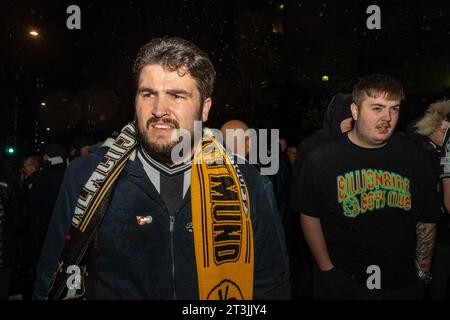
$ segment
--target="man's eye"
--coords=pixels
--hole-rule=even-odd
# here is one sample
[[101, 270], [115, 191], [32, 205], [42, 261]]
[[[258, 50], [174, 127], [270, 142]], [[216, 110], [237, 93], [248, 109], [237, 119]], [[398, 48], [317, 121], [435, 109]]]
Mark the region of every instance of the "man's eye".
[[176, 94], [175, 94], [172, 96], [176, 99], [183, 99], [186, 97]]
[[399, 112], [400, 108], [392, 108], [393, 111], [397, 113]]

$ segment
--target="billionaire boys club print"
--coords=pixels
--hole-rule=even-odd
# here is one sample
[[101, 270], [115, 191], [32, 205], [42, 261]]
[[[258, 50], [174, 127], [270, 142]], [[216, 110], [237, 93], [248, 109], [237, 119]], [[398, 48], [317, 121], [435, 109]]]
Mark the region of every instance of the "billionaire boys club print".
[[410, 190], [410, 180], [396, 173], [387, 171], [372, 169], [363, 169], [347, 172], [337, 177], [337, 189], [338, 203], [342, 205], [342, 211], [345, 216], [353, 218], [371, 211], [383, 209], [384, 207], [397, 208], [407, 211], [411, 210], [412, 204]]

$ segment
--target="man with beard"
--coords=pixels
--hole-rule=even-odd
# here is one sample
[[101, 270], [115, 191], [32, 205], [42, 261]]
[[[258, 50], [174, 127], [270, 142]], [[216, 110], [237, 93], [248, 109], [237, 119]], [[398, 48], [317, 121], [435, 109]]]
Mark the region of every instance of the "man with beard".
[[[74, 160], [69, 167], [55, 209], [41, 257], [34, 294], [35, 299], [283, 299], [289, 298], [289, 277], [286, 257], [282, 253], [283, 244], [277, 235], [278, 221], [272, 212], [260, 177], [256, 169], [247, 164], [237, 165], [232, 162], [209, 129], [205, 129], [198, 140], [194, 141], [195, 121], [206, 122], [212, 103], [211, 99], [215, 75], [214, 68], [207, 55], [190, 42], [177, 38], [157, 38], [141, 48], [134, 65], [137, 88], [135, 100], [135, 121], [125, 126], [116, 140], [107, 140], [103, 146], [91, 148], [88, 156]], [[176, 147], [187, 142], [188, 147], [180, 153]]]
[[424, 284], [430, 281], [430, 268], [435, 236], [436, 222], [439, 217], [439, 208], [431, 161], [417, 145], [405, 137], [394, 133], [399, 117], [400, 106], [404, 96], [403, 88], [396, 80], [384, 75], [370, 75], [361, 79], [353, 89], [351, 111], [355, 124], [354, 128], [342, 136], [318, 146], [307, 158], [300, 174], [298, 185], [299, 194], [293, 195], [293, 206], [301, 215], [301, 223], [304, 234], [315, 260], [314, 281], [314, 294], [317, 299], [422, 299], [424, 292]]

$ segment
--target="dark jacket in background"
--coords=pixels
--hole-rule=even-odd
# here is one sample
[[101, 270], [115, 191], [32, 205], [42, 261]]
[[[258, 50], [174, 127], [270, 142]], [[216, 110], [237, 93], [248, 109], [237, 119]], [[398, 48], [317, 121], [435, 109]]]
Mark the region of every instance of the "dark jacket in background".
[[41, 170], [39, 169], [31, 174], [31, 176], [27, 176], [23, 181], [22, 186], [23, 186], [23, 190], [24, 204], [27, 211], [28, 212], [30, 204], [31, 198], [31, 190], [36, 180], [40, 174]]
[[409, 123], [405, 131], [406, 135], [412, 140], [418, 144], [422, 149], [426, 151], [433, 163], [433, 171], [436, 175], [437, 179], [441, 175], [439, 174], [440, 170], [440, 159], [443, 155], [443, 148], [438, 146], [431, 140], [426, 136], [421, 135], [416, 132], [416, 128], [415, 126], [418, 120], [416, 119]]
[[340, 124], [346, 118], [352, 117], [350, 107], [352, 100], [352, 95], [347, 93], [339, 93], [334, 95], [329, 104], [325, 113], [322, 123], [322, 128], [312, 133], [300, 142], [298, 149], [298, 153], [297, 160], [294, 166], [292, 174], [292, 181], [295, 182], [307, 156], [316, 146], [329, 139], [341, 135]]
[[8, 166], [4, 160], [0, 159], [0, 268], [9, 267], [13, 267], [17, 265], [19, 260], [20, 246], [19, 231], [23, 216], [23, 210], [21, 206], [22, 201], [21, 200], [20, 185], [13, 175], [12, 171]]
[[31, 260], [31, 265], [36, 266], [39, 258], [42, 245], [46, 235], [48, 226], [60, 187], [62, 183], [66, 166], [65, 162], [53, 165], [49, 162], [46, 162], [38, 177], [34, 181], [32, 189], [30, 191], [30, 206], [28, 214], [28, 227], [29, 257]]
[[278, 209], [283, 222], [285, 221], [289, 202], [290, 187], [291, 171], [288, 158], [286, 154], [279, 152], [279, 166], [278, 170], [276, 174], [267, 176], [270, 180], [272, 184], [275, 196]]
[[7, 300], [12, 291], [14, 275], [20, 262], [22, 247], [21, 235], [22, 233], [20, 226], [23, 218], [23, 211], [21, 198], [20, 185], [17, 179], [14, 177], [13, 172], [4, 159], [0, 159], [0, 300]]
[[433, 165], [433, 171], [437, 179], [436, 183], [438, 192], [439, 194], [439, 198], [442, 202], [441, 203], [442, 215], [440, 221], [439, 219], [437, 234], [437, 241], [446, 245], [450, 247], [450, 216], [445, 209], [445, 206], [443, 205], [443, 198], [442, 183], [440, 179], [440, 172], [441, 170], [440, 159], [445, 156], [445, 152], [443, 148], [437, 145], [433, 142], [426, 136], [421, 135], [416, 132], [416, 128], [415, 126], [419, 119], [415, 119], [409, 123], [405, 131], [407, 136], [418, 144], [428, 155], [432, 161]]

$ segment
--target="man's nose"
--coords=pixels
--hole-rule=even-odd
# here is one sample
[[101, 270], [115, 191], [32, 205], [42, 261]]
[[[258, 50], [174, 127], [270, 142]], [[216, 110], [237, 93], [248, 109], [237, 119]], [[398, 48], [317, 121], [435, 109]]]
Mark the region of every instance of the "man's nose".
[[169, 108], [166, 99], [163, 97], [159, 96], [154, 99], [152, 109], [152, 113], [154, 116], [159, 118], [169, 114]]
[[392, 114], [391, 114], [393, 111], [387, 108], [384, 111], [383, 115], [383, 119], [389, 122], [390, 122], [392, 118]]

